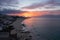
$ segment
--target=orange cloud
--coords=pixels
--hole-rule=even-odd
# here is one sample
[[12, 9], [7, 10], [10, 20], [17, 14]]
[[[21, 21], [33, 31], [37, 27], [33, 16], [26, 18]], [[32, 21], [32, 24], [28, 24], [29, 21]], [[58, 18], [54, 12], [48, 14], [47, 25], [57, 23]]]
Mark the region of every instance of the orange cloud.
[[41, 16], [46, 14], [48, 12], [44, 12], [36, 11], [29, 11], [31, 12], [26, 12], [19, 15], [21, 16], [30, 17], [37, 16]]
[[30, 17], [38, 16], [47, 15], [60, 15], [60, 10], [55, 10], [57, 11], [27, 11], [22, 13], [10, 14], [8, 15], [19, 16]]

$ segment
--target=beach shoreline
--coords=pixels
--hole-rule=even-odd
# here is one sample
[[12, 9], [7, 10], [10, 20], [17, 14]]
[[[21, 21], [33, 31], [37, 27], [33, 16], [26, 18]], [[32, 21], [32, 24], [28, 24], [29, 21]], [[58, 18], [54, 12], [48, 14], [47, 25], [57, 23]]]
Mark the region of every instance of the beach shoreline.
[[[17, 34], [17, 38], [19, 38], [19, 40], [25, 40], [25, 39], [29, 39], [29, 37], [31, 37], [29, 30], [28, 31], [23, 32], [24, 30], [22, 31], [23, 27], [22, 27], [22, 24], [21, 24], [23, 20], [28, 19], [28, 17], [25, 18], [25, 17], [19, 17], [19, 16], [8, 16], [8, 15], [2, 15], [0, 16], [0, 19], [2, 21], [2, 23], [0, 22], [0, 24], [4, 25], [4, 28], [6, 26], [6, 27], [12, 25], [14, 27], [14, 30], [11, 31], [11, 34]], [[3, 26], [0, 27], [3, 29], [2, 27], [3, 27]], [[8, 36], [9, 36], [9, 33], [8, 33]], [[2, 20], [3, 20], [3, 21]], [[4, 34], [4, 33], [3, 33]]]

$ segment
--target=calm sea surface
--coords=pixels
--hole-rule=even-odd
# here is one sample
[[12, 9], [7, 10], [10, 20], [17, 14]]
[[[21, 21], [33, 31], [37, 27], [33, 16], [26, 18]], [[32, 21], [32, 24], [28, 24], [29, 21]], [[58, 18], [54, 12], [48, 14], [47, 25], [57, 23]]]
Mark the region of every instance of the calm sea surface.
[[30, 30], [33, 36], [33, 39], [36, 40], [60, 40], [60, 18], [29, 18], [31, 19], [27, 19], [22, 22], [25, 24], [27, 25], [25, 26], [29, 29], [27, 30]]

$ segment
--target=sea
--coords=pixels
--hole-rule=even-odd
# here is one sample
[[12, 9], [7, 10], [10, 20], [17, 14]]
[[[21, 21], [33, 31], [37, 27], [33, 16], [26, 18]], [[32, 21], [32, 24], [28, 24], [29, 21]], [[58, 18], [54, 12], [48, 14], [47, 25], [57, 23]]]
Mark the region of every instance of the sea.
[[60, 40], [60, 18], [43, 18], [37, 17], [35, 18], [30, 18], [23, 21], [23, 22], [26, 26], [29, 31], [31, 32], [32, 36], [33, 39], [36, 40]]

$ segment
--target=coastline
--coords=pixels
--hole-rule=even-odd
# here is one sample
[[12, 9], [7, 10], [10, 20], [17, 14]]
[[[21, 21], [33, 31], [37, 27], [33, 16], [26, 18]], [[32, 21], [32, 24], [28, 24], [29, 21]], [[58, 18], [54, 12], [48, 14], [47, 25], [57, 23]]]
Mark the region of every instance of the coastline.
[[[0, 19], [4, 21], [2, 21], [3, 23], [0, 22], [0, 23], [4, 25], [4, 23], [6, 27], [12, 25], [14, 28], [15, 29], [10, 32], [13, 34], [17, 33], [17, 38], [19, 38], [19, 40], [22, 40], [29, 39], [29, 37], [32, 38], [30, 37], [31, 35], [29, 31], [29, 30], [25, 32], [22, 31], [23, 28], [21, 22], [26, 19], [28, 19], [28, 17], [25, 18], [25, 17], [11, 16], [4, 15], [0, 16]], [[8, 25], [7, 26], [7, 24], [8, 24]], [[2, 29], [2, 26], [1, 27]], [[22, 36], [22, 37], [21, 38], [21, 36]]]

